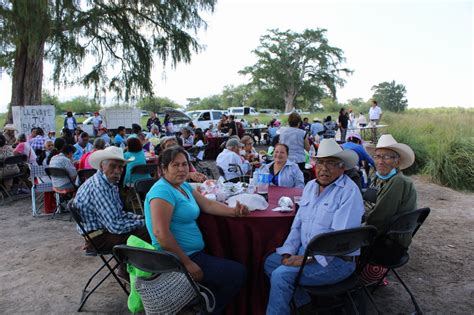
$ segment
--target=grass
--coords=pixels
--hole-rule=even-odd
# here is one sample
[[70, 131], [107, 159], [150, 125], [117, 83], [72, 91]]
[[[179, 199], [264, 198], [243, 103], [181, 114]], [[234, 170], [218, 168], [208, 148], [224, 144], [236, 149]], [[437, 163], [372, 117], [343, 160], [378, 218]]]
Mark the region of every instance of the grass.
[[[415, 152], [416, 157], [415, 164], [404, 172], [408, 174], [425, 174], [430, 176], [434, 182], [459, 190], [474, 191], [474, 109], [454, 108], [438, 108], [434, 109], [411, 109], [401, 114], [385, 112], [381, 123], [389, 125], [383, 132], [392, 134], [397, 141], [408, 144]], [[322, 118], [332, 114], [333, 119], [337, 119], [337, 113], [319, 112], [303, 116], [309, 118], [310, 123], [314, 117]], [[261, 123], [267, 123], [274, 117], [269, 115], [249, 116], [248, 121], [258, 118]], [[56, 116], [56, 128], [58, 132], [63, 126], [64, 117]], [[6, 114], [0, 114], [0, 126], [4, 125]], [[279, 115], [280, 120], [285, 124], [289, 116]], [[144, 127], [148, 117], [142, 117], [141, 123]], [[78, 122], [82, 122], [85, 118], [78, 118]]]

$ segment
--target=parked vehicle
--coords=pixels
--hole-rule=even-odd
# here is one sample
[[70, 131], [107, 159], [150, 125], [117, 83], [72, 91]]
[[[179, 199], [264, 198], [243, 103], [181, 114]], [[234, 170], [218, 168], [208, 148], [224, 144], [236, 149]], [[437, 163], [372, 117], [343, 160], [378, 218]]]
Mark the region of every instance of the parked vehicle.
[[229, 115], [239, 116], [252, 115], [259, 115], [258, 111], [257, 111], [252, 107], [248, 107], [244, 106], [246, 107], [231, 107], [228, 109]]
[[215, 128], [224, 113], [225, 115], [226, 111], [220, 110], [216, 110], [212, 109], [210, 110], [201, 110], [189, 111], [185, 113], [192, 118], [193, 123], [197, 128], [201, 128], [203, 130], [210, 128], [211, 123]]
[[141, 111], [140, 113], [141, 117], [149, 116], [149, 113], [146, 111]]
[[300, 109], [293, 109], [292, 111], [284, 113], [286, 114], [284, 115], [289, 115], [294, 112], [295, 112], [301, 115], [307, 115], [311, 113], [307, 111], [303, 111]]
[[164, 118], [167, 113], [170, 117], [170, 121], [172, 122], [174, 128], [174, 132], [180, 132], [180, 130], [188, 125], [192, 120], [187, 114], [177, 109], [169, 108], [164, 108], [157, 112], [156, 113], [162, 124], [163, 127], [164, 123]]
[[[133, 123], [140, 124], [140, 119], [141, 117], [139, 109], [119, 109], [111, 108], [109, 109], [104, 109], [99, 112], [102, 119], [102, 126], [106, 128], [110, 131], [115, 131], [119, 126], [123, 126], [128, 129], [131, 129]], [[83, 131], [85, 131], [91, 135], [93, 134], [93, 128], [92, 121], [93, 117], [88, 117], [83, 123], [79, 125]]]
[[281, 113], [277, 110], [273, 109], [260, 109], [259, 112], [260, 114], [271, 115], [278, 115]]

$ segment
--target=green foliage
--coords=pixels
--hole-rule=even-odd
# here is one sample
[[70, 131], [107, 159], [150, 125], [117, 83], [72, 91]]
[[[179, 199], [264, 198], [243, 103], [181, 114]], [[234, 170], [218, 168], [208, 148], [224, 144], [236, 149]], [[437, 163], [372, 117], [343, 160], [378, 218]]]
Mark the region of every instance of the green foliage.
[[322, 29], [312, 30], [308, 29], [301, 33], [272, 29], [260, 38], [260, 46], [252, 52], [257, 56], [257, 61], [254, 65], [243, 68], [239, 73], [251, 75], [251, 84], [260, 90], [265, 90], [280, 96], [285, 101], [285, 111], [292, 110], [298, 97], [302, 98], [304, 104], [315, 103], [326, 95], [336, 96], [336, 88], [343, 85], [345, 81], [340, 74], [350, 74], [351, 70], [340, 66], [345, 60], [342, 49], [330, 46], [325, 35], [326, 30]]
[[59, 108], [63, 111], [82, 112], [80, 113], [89, 112], [94, 112], [99, 110], [100, 108], [99, 104], [96, 101], [85, 96], [79, 96], [59, 104]]
[[348, 100], [346, 106], [348, 108], [352, 108], [352, 110], [356, 113], [364, 113], [364, 114], [368, 113], [370, 107], [370, 103], [369, 101], [365, 101], [361, 98], [354, 98]]
[[404, 114], [388, 113], [383, 115], [383, 122], [389, 125], [385, 132], [390, 133], [400, 142], [408, 144], [415, 152], [416, 158], [415, 165], [408, 169], [406, 173], [416, 173], [421, 172], [428, 175], [436, 182], [458, 190], [465, 190], [474, 191], [474, 128], [474, 109], [439, 108], [441, 109], [420, 109], [408, 110]]
[[161, 109], [166, 107], [171, 108], [178, 108], [179, 106], [177, 103], [170, 99], [165, 97], [159, 97], [149, 96], [151, 97], [146, 97], [139, 100], [136, 105], [139, 108], [148, 111], [152, 111], [157, 112]]
[[400, 84], [396, 84], [396, 81], [390, 82], [383, 82], [376, 85], [371, 88], [374, 92], [373, 97], [379, 104], [383, 109], [394, 112], [402, 112], [407, 108], [408, 104], [406, 97], [406, 89], [404, 85]]
[[325, 112], [338, 112], [343, 106], [344, 108], [343, 104], [339, 104], [337, 101], [332, 98], [328, 98], [328, 97], [321, 99], [321, 101], [320, 102]]
[[224, 109], [222, 105], [222, 99], [221, 95], [213, 95], [202, 99], [198, 98], [196, 98], [188, 99], [189, 103], [187, 104], [186, 109], [188, 111], [194, 110], [215, 109]]
[[[105, 0], [85, 1], [38, 0], [30, 1], [5, 0], [0, 2], [0, 66], [5, 67], [11, 72], [14, 67], [17, 52], [27, 48], [29, 53], [24, 55], [34, 61], [36, 56], [45, 57], [53, 66], [53, 81], [57, 84], [81, 84], [94, 87], [97, 95], [104, 90], [112, 90], [127, 100], [134, 93], [138, 91], [152, 93], [151, 72], [154, 66], [153, 59], [157, 56], [165, 65], [169, 60], [173, 66], [180, 62], [190, 62], [192, 53], [201, 51], [202, 47], [192, 35], [207, 25], [200, 15], [202, 11], [213, 11], [217, 0], [175, 1], [147, 0], [127, 1], [109, 1]], [[84, 61], [88, 57], [96, 62], [89, 68], [84, 68]], [[40, 79], [36, 84], [42, 85]]]
[[60, 111], [61, 110], [59, 98], [55, 95], [51, 94], [49, 91], [45, 90], [42, 93], [42, 104], [47, 105], [54, 105], [56, 111]]

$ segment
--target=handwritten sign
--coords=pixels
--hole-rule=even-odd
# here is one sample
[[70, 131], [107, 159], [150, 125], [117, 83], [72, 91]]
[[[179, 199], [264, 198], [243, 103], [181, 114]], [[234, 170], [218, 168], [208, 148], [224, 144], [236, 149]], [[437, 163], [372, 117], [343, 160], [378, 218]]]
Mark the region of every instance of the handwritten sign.
[[55, 109], [53, 105], [29, 105], [25, 106], [12, 106], [13, 122], [15, 127], [20, 133], [24, 133], [28, 136], [31, 132], [31, 129], [39, 127], [43, 129], [46, 135], [50, 130], [55, 130]]

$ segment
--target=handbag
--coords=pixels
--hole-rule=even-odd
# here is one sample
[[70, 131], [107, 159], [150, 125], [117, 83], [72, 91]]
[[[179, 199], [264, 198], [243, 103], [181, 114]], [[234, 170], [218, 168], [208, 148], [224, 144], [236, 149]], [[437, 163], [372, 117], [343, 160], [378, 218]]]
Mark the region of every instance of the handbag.
[[[137, 277], [135, 287], [141, 298], [146, 314], [176, 314], [198, 296], [192, 285], [184, 273], [178, 272], [169, 272], [160, 274], [147, 278]], [[195, 282], [198, 287], [200, 293], [206, 304], [206, 310], [209, 314], [215, 309], [215, 298], [212, 292], [207, 288]]]

